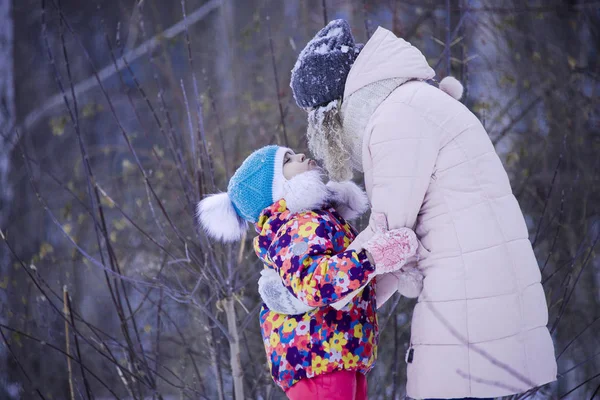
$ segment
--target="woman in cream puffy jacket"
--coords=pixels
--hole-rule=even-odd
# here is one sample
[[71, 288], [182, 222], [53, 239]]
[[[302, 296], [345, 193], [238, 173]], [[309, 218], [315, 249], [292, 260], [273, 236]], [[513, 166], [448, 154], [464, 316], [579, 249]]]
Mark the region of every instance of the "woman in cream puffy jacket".
[[[414, 398], [488, 398], [520, 393], [556, 380], [556, 365], [553, 344], [547, 327], [548, 311], [539, 269], [530, 241], [522, 212], [511, 188], [507, 174], [482, 124], [458, 99], [462, 94], [462, 85], [452, 78], [443, 79], [438, 88], [427, 83], [435, 74], [420, 51], [384, 28], [379, 28], [365, 45], [355, 44], [346, 21], [336, 20], [321, 30], [302, 52], [292, 73], [291, 85], [297, 104], [309, 112], [308, 140], [311, 151], [322, 161], [333, 179], [348, 179], [352, 170], [363, 172], [372, 212], [385, 214], [390, 229], [404, 227], [414, 229], [420, 242], [418, 267], [424, 275], [423, 288], [413, 312], [410, 349], [407, 353], [407, 396]], [[397, 289], [396, 275], [379, 276], [377, 283], [377, 300], [380, 307]], [[350, 246], [357, 249], [374, 233], [370, 225]]]

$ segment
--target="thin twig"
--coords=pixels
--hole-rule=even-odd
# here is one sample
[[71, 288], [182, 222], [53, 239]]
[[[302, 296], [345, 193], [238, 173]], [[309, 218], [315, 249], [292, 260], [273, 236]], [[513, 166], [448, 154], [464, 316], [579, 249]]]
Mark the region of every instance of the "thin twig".
[[[2, 336], [2, 338], [6, 347], [21, 371], [24, 375], [31, 385], [34, 385], [31, 379], [27, 373], [24, 367], [16, 356], [12, 350], [12, 348], [8, 342], [5, 336], [3, 330], [2, 332], [3, 325], [0, 325], [0, 336]], [[37, 387], [35, 387], [35, 392], [39, 395], [41, 399], [45, 400], [45, 398]]]
[[270, 48], [271, 57], [272, 65], [274, 73], [275, 87], [277, 93], [277, 97], [281, 123], [282, 128], [284, 137], [284, 143], [287, 148], [289, 145], [286, 128], [285, 119], [283, 108], [281, 100], [281, 93], [279, 83], [277, 68], [271, 31], [271, 27], [270, 16], [266, 16], [268, 36]]
[[584, 333], [593, 325], [598, 321], [600, 320], [600, 317], [598, 317], [595, 319], [590, 323], [581, 331], [570, 340], [569, 342], [560, 353], [556, 356], [556, 360], [558, 361], [558, 360], [574, 342]]
[[[85, 166], [87, 187], [92, 209], [97, 205], [102, 225], [102, 229], [98, 229], [95, 224], [95, 230], [99, 252], [103, 264], [105, 263], [100, 236], [100, 232], [104, 233], [104, 237], [109, 256], [111, 270], [121, 276], [121, 271], [114, 261], [111, 252], [110, 241], [102, 207], [97, 189], [93, 189], [91, 181], [95, 181], [89, 160], [83, 143], [80, 129], [77, 97], [74, 90], [74, 86], [65, 42], [63, 24], [67, 23], [63, 18], [59, 19], [60, 36], [65, 64], [70, 87], [73, 104], [73, 110], [71, 108], [63, 88], [60, 76], [54, 64], [55, 76], [57, 82], [64, 95], [63, 97], [76, 133], [83, 161]], [[124, 322], [125, 318], [116, 281], [114, 288], [110, 283], [109, 276], [105, 273], [105, 278], [115, 306], [120, 319]], [[45, 27], [45, 4], [43, 0], [42, 5], [44, 33], [48, 50], [48, 56], [53, 59], [52, 53], [47, 42], [47, 35]], [[129, 335], [126, 328], [126, 323], [122, 323], [121, 326], [125, 337], [129, 341]], [[53, 3], [62, 17], [62, 11], [60, 1]], [[133, 359], [133, 346], [131, 342], [131, 347], [129, 351], [130, 358]], [[138, 390], [141, 396], [141, 388], [137, 379], [138, 385]], [[71, 396], [74, 397], [74, 393], [71, 389]], [[125, 299], [129, 306], [128, 298]], [[91, 215], [95, 220], [95, 214]], [[149, 373], [149, 378], [151, 381], [151, 376]]]
[[[570, 395], [570, 394], [586, 384], [591, 381], [598, 377], [600, 377], [600, 373], [598, 373], [587, 379], [581, 383], [576, 386], [575, 387], [559, 397], [559, 400], [565, 398]], [[590, 400], [594, 400], [594, 397], [591, 397]], [[598, 392], [598, 388], [595, 392], [596, 393]]]
[[[166, 39], [171, 39], [177, 36], [183, 32], [185, 28], [185, 24], [191, 25], [200, 21], [214, 10], [221, 6], [222, 0], [211, 0], [200, 7], [188, 16], [186, 21], [181, 20], [164, 31], [156, 35], [136, 48], [128, 52], [125, 56], [129, 62], [133, 62], [142, 56], [153, 51]], [[93, 75], [75, 85], [75, 94], [80, 95], [98, 86], [98, 80], [102, 81], [106, 80], [125, 67], [124, 61], [121, 57], [117, 62], [117, 70], [114, 65], [109, 65], [102, 69], [98, 73], [98, 78]], [[61, 105], [63, 101], [62, 97], [62, 93], [57, 93], [49, 98], [44, 104], [31, 112], [27, 115], [21, 128], [25, 130], [29, 130], [42, 118], [49, 112], [56, 107]]]
[[542, 214], [539, 221], [538, 226], [535, 237], [532, 246], [534, 249], [538, 240], [540, 231], [545, 215], [547, 208], [554, 186], [559, 170], [562, 160], [563, 156], [561, 152], [556, 166], [548, 193], [545, 199]]
[[[80, 361], [69, 355], [58, 347], [52, 344], [35, 337], [26, 333], [10, 327], [6, 325], [0, 323], [0, 333], [8, 347], [6, 339], [1, 329], [5, 329], [31, 340], [48, 347], [49, 348], [58, 352], [63, 355], [67, 357], [71, 360], [78, 363]], [[119, 398], [113, 390], [99, 377], [91, 370], [82, 363], [83, 368], [109, 391], [115, 398]], [[43, 395], [36, 389], [36, 390], [42, 399], [44, 399]], [[27, 375], [29, 381], [31, 381]], [[22, 370], [24, 373], [26, 371]]]
[[362, 0], [363, 7], [364, 21], [365, 31], [367, 40], [369, 40], [371, 36], [370, 22], [368, 18], [368, 11], [367, 0]]
[[[203, 171], [208, 170], [212, 185], [212, 191], [216, 189], [214, 177], [214, 171], [210, 159], [210, 155], [208, 150], [208, 146], [205, 134], [205, 130], [203, 118], [203, 112], [202, 101], [200, 97], [196, 75], [193, 61], [191, 41], [187, 24], [185, 24], [186, 18], [186, 0], [181, 0], [182, 11], [184, 24], [185, 37], [188, 53], [188, 60], [192, 77], [196, 105], [197, 129], [198, 137], [203, 145], [203, 152], [200, 159], [203, 167]], [[198, 188], [199, 199], [203, 197], [204, 192], [200, 184]]]
[[[465, 20], [469, 16], [467, 12], [462, 13], [462, 14], [449, 39], [447, 39], [449, 43], [453, 42], [456, 38]], [[446, 46], [443, 51], [440, 55], [438, 60], [433, 68], [435, 71], [445, 59], [445, 58], [450, 56], [450, 46]], [[448, 72], [450, 70], [447, 68]]]
[[[451, 60], [450, 62], [451, 56], [451, 17], [450, 0], [446, 0], [446, 41], [445, 45], [446, 67], [446, 75], [449, 76], [451, 75]], [[455, 31], [458, 32], [458, 30]]]
[[214, 113], [221, 143], [221, 148], [223, 155], [223, 163], [226, 177], [229, 178], [229, 173], [228, 160], [225, 141], [225, 136], [222, 125], [220, 114], [218, 111], [216, 103], [215, 95], [212, 90], [212, 87], [209, 82], [208, 77], [206, 73], [206, 69], [203, 69], [204, 81], [207, 88], [208, 95], [211, 105], [211, 107]]
[[68, 380], [69, 384], [69, 388], [71, 400], [75, 400], [75, 395], [73, 385], [73, 381], [71, 359], [70, 346], [69, 323], [69, 318], [70, 320], [68, 305], [68, 293], [66, 285], [63, 288], [63, 312], [65, 316], [65, 320], [64, 324], [65, 328], [65, 340], [67, 360]]
[[563, 224], [564, 212], [564, 188], [561, 192], [561, 197], [559, 213], [559, 218], [555, 235], [551, 246], [545, 262], [540, 272], [542, 275], [550, 259], [554, 252], [557, 241]]
[[587, 255], [582, 264], [581, 268], [571, 289], [568, 295], [561, 305], [561, 309], [555, 320], [551, 329], [550, 330], [551, 335], [554, 332], [558, 325], [570, 300], [581, 277], [589, 261], [591, 256], [594, 252], [594, 249], [600, 239], [600, 233], [594, 241]]
[[[78, 331], [73, 320], [70, 326], [74, 333], [76, 340], [78, 336], [95, 350], [95, 351], [114, 365], [119, 366], [119, 363], [110, 350], [108, 346], [97, 333], [99, 332], [121, 347], [126, 349], [127, 346], [120, 344], [117, 339], [95, 326], [90, 324], [78, 314], [69, 303], [69, 308], [71, 315], [71, 319], [75, 317], [86, 325], [96, 336], [104, 349], [108, 350], [108, 355], [99, 349], [95, 347], [93, 343], [84, 335]], [[43, 296], [48, 302], [52, 309], [57, 313], [59, 317], [68, 322], [64, 316], [64, 314], [53, 302], [49, 297], [46, 291], [41, 287], [39, 282], [41, 282], [46, 288], [57, 300], [62, 301], [62, 296], [52, 290], [52, 288], [38, 275], [39, 283], [32, 273], [14, 251], [9, 242], [6, 240], [6, 245], [18, 264], [25, 272]], [[155, 373], [168, 384], [176, 388], [182, 388], [182, 386], [175, 385], [157, 372]], [[130, 377], [137, 380], [142, 380], [142, 377], [135, 374], [127, 370], [125, 370]], [[166, 367], [161, 367], [170, 373], [183, 383], [185, 382]], [[82, 366], [81, 357], [76, 361]]]
[[[2, 235], [5, 242], [9, 250], [12, 255], [17, 261], [17, 263], [30, 279], [48, 302], [50, 306], [57, 314], [60, 318], [65, 319], [63, 312], [50, 299], [46, 292], [35, 278], [29, 268], [26, 267], [24, 263], [19, 257], [14, 250], [6, 238]], [[59, 295], [50, 289], [49, 285], [42, 280], [44, 284], [49, 290], [57, 300], [62, 298]], [[118, 365], [118, 363], [114, 357], [108, 360]], [[86, 336], [80, 335], [84, 340], [93, 347], [95, 347], [84, 337]], [[96, 350], [98, 353], [107, 358], [109, 357], [97, 349]], [[88, 327], [92, 327], [91, 325], [86, 323]], [[75, 332], [75, 328], [73, 325], [72, 327]], [[83, 323], [86, 321], [82, 319]]]
[[181, 242], [184, 243], [185, 239], [173, 222], [166, 210], [162, 201], [151, 184], [145, 169], [143, 167], [135, 149], [134, 149], [129, 136], [118, 117], [114, 106], [107, 92], [98, 75], [98, 72], [94, 65], [92, 58], [87, 50], [60, 8], [56, 4], [55, 0], [52, 0], [54, 7], [58, 10], [60, 17], [71, 34], [76, 40], [83, 52], [86, 59], [92, 68], [94, 75], [98, 81], [98, 85], [109, 107], [109, 109], [126, 143], [129, 150], [132, 155], [139, 170], [143, 178], [147, 183], [163, 214], [176, 235]]
[[562, 372], [558, 373], [558, 377], [561, 378], [565, 375], [583, 365], [593, 360], [597, 357], [600, 356], [600, 351], [599, 351], [576, 364], [570, 368]]

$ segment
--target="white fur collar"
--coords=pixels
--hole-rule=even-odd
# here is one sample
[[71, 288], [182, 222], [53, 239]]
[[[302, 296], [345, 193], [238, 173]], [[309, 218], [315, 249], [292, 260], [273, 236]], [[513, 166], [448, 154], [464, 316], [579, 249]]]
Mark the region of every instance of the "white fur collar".
[[331, 203], [342, 217], [347, 220], [352, 220], [357, 218], [365, 212], [369, 208], [368, 199], [365, 192], [352, 181], [323, 183], [321, 171], [316, 170], [300, 174], [291, 179], [284, 182], [284, 194], [283, 198], [286, 202], [288, 210], [293, 213], [323, 208], [326, 204]]
[[338, 213], [346, 220], [352, 220], [356, 219], [366, 212], [369, 208], [369, 201], [367, 195], [363, 189], [351, 181], [339, 182], [330, 181], [327, 185], [332, 195], [331, 200]]
[[286, 202], [287, 207], [292, 213], [296, 213], [324, 207], [329, 198], [329, 192], [322, 179], [322, 173], [318, 170], [313, 170], [297, 175], [291, 179], [284, 182], [283, 187], [283, 198]]

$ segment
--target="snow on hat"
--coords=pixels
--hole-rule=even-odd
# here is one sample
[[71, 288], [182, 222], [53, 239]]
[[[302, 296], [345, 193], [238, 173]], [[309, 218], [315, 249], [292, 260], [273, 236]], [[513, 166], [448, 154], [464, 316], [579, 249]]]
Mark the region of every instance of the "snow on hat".
[[208, 235], [216, 239], [227, 242], [239, 240], [246, 229], [247, 221], [255, 223], [261, 212], [276, 201], [283, 197], [285, 179], [283, 175], [283, 162], [285, 154], [289, 152], [293, 153], [290, 149], [270, 144], [250, 154], [230, 179], [227, 192], [208, 196], [197, 204], [196, 217]]
[[363, 46], [362, 44], [356, 44], [349, 25], [345, 20], [339, 19], [330, 22], [327, 26], [320, 30], [301, 52], [292, 71], [290, 86], [297, 104], [303, 108], [312, 108], [324, 105], [342, 97], [346, 80], [351, 67]]

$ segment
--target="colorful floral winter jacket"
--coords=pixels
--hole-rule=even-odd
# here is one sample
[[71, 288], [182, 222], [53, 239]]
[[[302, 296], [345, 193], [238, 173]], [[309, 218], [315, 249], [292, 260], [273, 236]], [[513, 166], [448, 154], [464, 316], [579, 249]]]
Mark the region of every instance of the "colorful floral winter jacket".
[[300, 380], [339, 370], [354, 370], [366, 374], [373, 366], [377, 353], [378, 331], [374, 282], [370, 284], [348, 304], [338, 311], [329, 305], [364, 284], [374, 270], [364, 251], [344, 251], [356, 236], [356, 231], [332, 208], [291, 214], [287, 208], [285, 200], [280, 200], [262, 212], [255, 229], [260, 234], [254, 240], [255, 253], [265, 262], [265, 267], [275, 269], [281, 276], [286, 287], [298, 298], [315, 309], [301, 315], [283, 315], [270, 310], [263, 304], [260, 315], [261, 331], [272, 376], [275, 382], [285, 391]]

